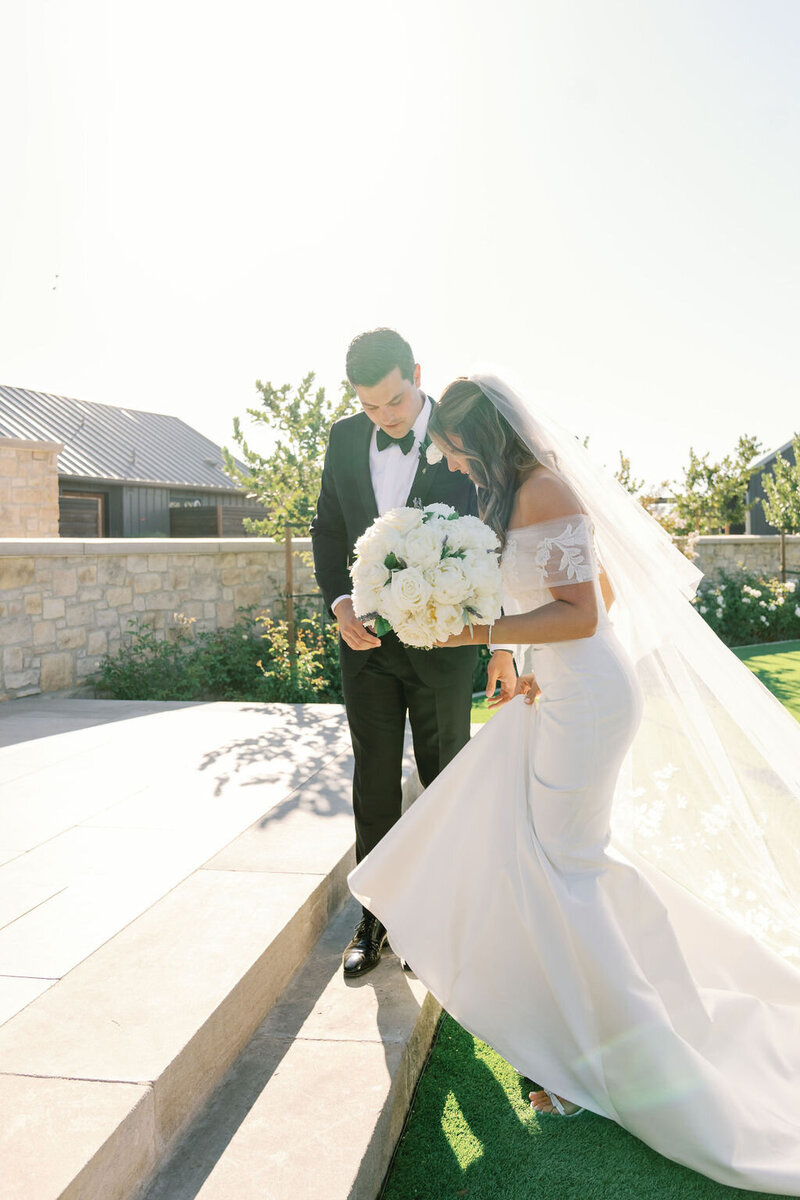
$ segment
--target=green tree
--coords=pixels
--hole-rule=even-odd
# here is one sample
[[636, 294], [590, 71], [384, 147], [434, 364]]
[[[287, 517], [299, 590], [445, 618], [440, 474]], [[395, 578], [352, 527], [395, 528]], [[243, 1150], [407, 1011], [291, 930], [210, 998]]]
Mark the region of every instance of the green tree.
[[767, 521], [780, 531], [780, 565], [782, 582], [786, 581], [785, 538], [786, 534], [800, 532], [800, 435], [795, 434], [792, 440], [793, 451], [795, 460], [793, 464], [778, 453], [770, 472], [763, 475], [762, 480], [765, 496], [761, 501]]
[[248, 531], [264, 536], [282, 538], [287, 524], [294, 529], [307, 529], [314, 514], [321, 483], [322, 470], [330, 426], [334, 421], [354, 411], [354, 392], [347, 380], [341, 382], [339, 399], [328, 399], [324, 387], [313, 388], [315, 373], [309, 372], [295, 389], [290, 383], [275, 389], [270, 383], [255, 382], [260, 396], [260, 407], [246, 409], [253, 421], [265, 425], [276, 438], [275, 449], [266, 457], [253, 450], [246, 441], [238, 417], [234, 418], [234, 438], [247, 469], [240, 471], [227, 448], [223, 448], [225, 470], [266, 507], [267, 515], [262, 519], [244, 521]]
[[632, 473], [630, 458], [620, 450], [619, 455], [620, 463], [618, 469], [614, 472], [615, 477], [626, 491], [633, 495], [640, 493], [644, 487], [644, 480], [636, 480]]
[[715, 496], [718, 520], [726, 534], [730, 533], [731, 525], [744, 523], [748, 509], [752, 504], [748, 505], [746, 498], [748, 484], [753, 473], [751, 464], [762, 449], [759, 439], [743, 434], [738, 440], [734, 456], [726, 455], [719, 465], [715, 482]]
[[752, 471], [750, 464], [761, 448], [760, 441], [748, 435], [739, 436], [735, 452], [716, 463], [710, 462], [708, 453], [699, 456], [690, 446], [688, 466], [684, 470], [683, 489], [673, 491], [677, 524], [683, 532], [700, 534], [729, 533], [731, 525], [743, 522], [747, 511], [746, 490]]

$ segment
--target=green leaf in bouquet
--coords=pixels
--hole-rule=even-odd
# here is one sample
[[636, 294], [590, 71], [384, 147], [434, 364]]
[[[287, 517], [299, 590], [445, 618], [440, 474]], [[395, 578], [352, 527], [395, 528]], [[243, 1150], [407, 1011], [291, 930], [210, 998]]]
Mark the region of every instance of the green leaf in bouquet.
[[391, 631], [392, 627], [389, 621], [382, 616], [377, 616], [374, 622], [375, 635], [380, 638]]
[[446, 558], [458, 558], [463, 559], [465, 556], [465, 552], [460, 549], [453, 549], [449, 543], [446, 534], [443, 543], [440, 557], [440, 561], [442, 561]]
[[402, 570], [406, 568], [406, 563], [397, 557], [394, 552], [390, 552], [384, 559], [384, 565], [391, 571], [398, 570]]

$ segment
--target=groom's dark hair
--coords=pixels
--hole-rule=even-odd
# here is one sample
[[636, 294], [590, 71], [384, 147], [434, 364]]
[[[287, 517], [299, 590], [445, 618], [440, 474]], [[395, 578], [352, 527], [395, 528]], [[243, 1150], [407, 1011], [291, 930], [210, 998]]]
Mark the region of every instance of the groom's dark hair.
[[399, 368], [403, 378], [412, 381], [416, 364], [411, 347], [397, 332], [388, 328], [382, 327], [357, 335], [349, 344], [346, 359], [346, 372], [349, 382], [354, 386], [372, 387], [385, 378], [395, 367]]

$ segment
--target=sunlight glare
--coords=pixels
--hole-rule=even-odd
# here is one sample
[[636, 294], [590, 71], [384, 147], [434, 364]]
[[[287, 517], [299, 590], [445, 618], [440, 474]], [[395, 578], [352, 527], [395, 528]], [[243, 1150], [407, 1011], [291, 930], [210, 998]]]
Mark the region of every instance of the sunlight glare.
[[465, 1171], [484, 1154], [483, 1144], [472, 1132], [452, 1090], [446, 1098], [441, 1120], [442, 1130], [461, 1170]]

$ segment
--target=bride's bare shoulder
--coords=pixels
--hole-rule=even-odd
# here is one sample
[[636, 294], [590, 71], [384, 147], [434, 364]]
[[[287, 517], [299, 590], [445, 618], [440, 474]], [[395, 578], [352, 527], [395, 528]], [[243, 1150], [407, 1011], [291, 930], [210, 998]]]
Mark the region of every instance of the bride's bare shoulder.
[[521, 485], [517, 492], [510, 527], [520, 527], [547, 521], [581, 512], [582, 508], [575, 494], [565, 481], [544, 466], [538, 466]]

